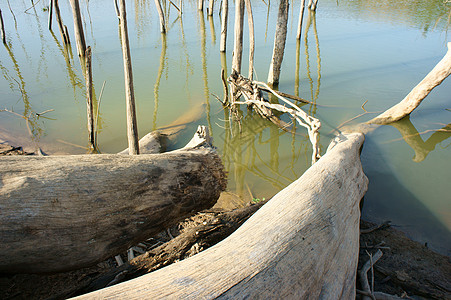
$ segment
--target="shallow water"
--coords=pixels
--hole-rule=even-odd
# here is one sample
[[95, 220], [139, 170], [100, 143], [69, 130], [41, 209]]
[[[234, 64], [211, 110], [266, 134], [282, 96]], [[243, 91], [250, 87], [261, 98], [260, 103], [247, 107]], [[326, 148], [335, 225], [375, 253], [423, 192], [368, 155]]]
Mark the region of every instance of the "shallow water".
[[[196, 1], [184, 1], [181, 19], [173, 7], [165, 6], [169, 31], [164, 37], [159, 32], [158, 18], [153, 1], [127, 1], [129, 34], [131, 43], [139, 135], [170, 124], [188, 112], [190, 122], [174, 147], [186, 143], [199, 123], [209, 126], [229, 174], [229, 190], [232, 196], [228, 203], [221, 203], [224, 207], [239, 206], [255, 198], [269, 198], [302, 174], [311, 163], [311, 147], [301, 127], [295, 134], [287, 133], [243, 109], [242, 132], [235, 126], [230, 127], [222, 107], [213, 94], [222, 98], [221, 65], [225, 63], [230, 70], [233, 39], [233, 4], [230, 5], [228, 45], [225, 60], [221, 61], [219, 50], [220, 20], [217, 9], [212, 19], [197, 12]], [[316, 14], [306, 13], [301, 41], [298, 46], [295, 39], [299, 4], [296, 0], [291, 6], [286, 48], [279, 89], [315, 102], [316, 106], [302, 106], [322, 121], [321, 143], [323, 152], [338, 125], [362, 113], [362, 103], [368, 113], [355, 121], [364, 121], [398, 102], [430, 71], [446, 52], [451, 5], [440, 1], [382, 1], [333, 1], [321, 0]], [[0, 111], [0, 126], [4, 137], [37, 146], [50, 153], [84, 153], [87, 145], [86, 112], [84, 79], [74, 44], [72, 16], [68, 1], [61, 1], [60, 6], [63, 20], [71, 33], [72, 53], [64, 51], [55, 20], [53, 24], [54, 36], [47, 29], [48, 11], [43, 10], [47, 2], [40, 1], [31, 10], [29, 1], [10, 1], [17, 23], [17, 27], [6, 3], [0, 4], [5, 22], [8, 46], [0, 48], [0, 106], [30, 118], [31, 139], [25, 120], [11, 113]], [[363, 210], [364, 216], [375, 221], [390, 220], [414, 238], [443, 253], [451, 254], [451, 203], [447, 185], [451, 161], [449, 132], [434, 132], [450, 123], [451, 80], [449, 78], [432, 92], [408, 120], [397, 126], [382, 126], [368, 135], [362, 154], [362, 161], [370, 183]], [[93, 72], [96, 98], [100, 99], [98, 146], [103, 153], [116, 152], [126, 148], [125, 108], [122, 58], [117, 21], [112, 1], [106, 0], [81, 1], [87, 44], [93, 48]], [[266, 81], [272, 51], [277, 9], [275, 2], [268, 8], [264, 1], [253, 1], [256, 37], [255, 67], [256, 79]], [[405, 130], [416, 151], [404, 141], [398, 129]], [[243, 52], [243, 73], [247, 74], [248, 47]], [[33, 112], [42, 112], [53, 108], [39, 119]], [[244, 35], [247, 46], [247, 28]]]

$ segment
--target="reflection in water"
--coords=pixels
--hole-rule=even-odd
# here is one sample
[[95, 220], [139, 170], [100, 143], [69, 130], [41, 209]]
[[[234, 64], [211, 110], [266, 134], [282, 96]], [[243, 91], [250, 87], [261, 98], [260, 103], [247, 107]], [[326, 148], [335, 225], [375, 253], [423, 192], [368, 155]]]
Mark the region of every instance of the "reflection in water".
[[20, 70], [20, 68], [12, 50], [12, 45], [4, 44], [5, 48], [9, 55], [13, 64], [17, 79], [11, 75], [9, 71], [0, 63], [0, 67], [3, 73], [3, 77], [9, 82], [10, 89], [13, 91], [16, 91], [16, 85], [20, 92], [24, 107], [24, 110], [22, 116], [26, 121], [26, 125], [28, 130], [29, 135], [35, 145], [36, 148], [38, 148], [37, 144], [41, 135], [43, 131], [41, 127], [38, 124], [39, 115], [34, 112], [31, 107], [25, 85], [25, 81]]
[[209, 96], [210, 94], [208, 84], [207, 68], [206, 55], [206, 32], [204, 16], [203, 11], [199, 11], [198, 14], [200, 22], [201, 45], [201, 56], [203, 75], [204, 89], [204, 93], [206, 104], [206, 110], [208, 127], [211, 133], [212, 131], [213, 133], [212, 129], [210, 117], [210, 107]]
[[167, 48], [166, 35], [167, 34], [161, 33], [162, 47], [160, 57], [159, 68], [156, 80], [156, 82], [154, 86], [154, 99], [155, 103], [154, 108], [153, 121], [152, 130], [156, 130], [157, 128], [157, 117], [159, 98], [159, 88], [162, 75], [166, 65], [166, 52]]
[[186, 75], [185, 86], [184, 88], [186, 92], [187, 99], [191, 99], [190, 95], [189, 82], [189, 76], [194, 74], [194, 70], [191, 64], [187, 47], [184, 30], [183, 25], [183, 20], [180, 16], [179, 18], [180, 28], [181, 42], [184, 55], [185, 53], [186, 69], [185, 67]]
[[409, 116], [399, 121], [389, 124], [394, 127], [401, 133], [402, 137], [407, 144], [414, 150], [415, 154], [412, 161], [418, 162], [422, 162], [426, 158], [429, 153], [435, 149], [436, 145], [447, 139], [451, 136], [451, 124], [447, 125], [433, 133], [425, 142], [420, 135], [410, 120], [410, 116]]
[[215, 45], [216, 43], [216, 36], [214, 24], [213, 16], [209, 15], [211, 16], [208, 16], [209, 23], [210, 27], [210, 31], [211, 35], [212, 45]]
[[299, 38], [296, 42], [296, 53], [295, 72], [295, 87], [294, 92], [295, 96], [299, 97], [299, 84], [300, 78], [299, 74], [300, 70], [300, 40]]
[[[316, 102], [319, 95], [320, 88], [321, 74], [321, 60], [320, 55], [319, 40], [316, 25], [316, 12], [310, 10], [307, 19], [304, 37], [305, 49], [307, 75], [309, 80], [310, 85], [311, 97], [313, 103], [309, 109], [309, 115], [315, 116], [317, 109]], [[315, 93], [314, 90], [314, 86], [313, 79], [311, 75], [310, 64], [309, 50], [308, 43], [308, 35], [310, 28], [313, 24], [313, 31], [315, 39], [316, 48], [317, 56], [317, 81]]]

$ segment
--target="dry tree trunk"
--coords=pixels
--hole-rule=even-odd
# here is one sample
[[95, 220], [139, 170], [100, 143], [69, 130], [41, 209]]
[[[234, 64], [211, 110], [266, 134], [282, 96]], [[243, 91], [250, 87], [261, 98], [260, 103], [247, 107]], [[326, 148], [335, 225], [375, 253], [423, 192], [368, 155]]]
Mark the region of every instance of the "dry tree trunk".
[[161, 33], [165, 33], [166, 32], [165, 23], [164, 13], [163, 12], [160, 1], [158, 0], [154, 0], [155, 2], [156, 7], [158, 12], [160, 23], [160, 31]]
[[228, 0], [223, 0], [222, 5], [221, 25], [221, 33], [220, 48], [220, 52], [225, 52], [226, 50], [227, 31], [228, 23]]
[[370, 124], [380, 124], [378, 125], [386, 124], [397, 121], [408, 115], [421, 104], [422, 100], [437, 86], [447, 77], [451, 74], [451, 42], [447, 44], [448, 50], [446, 54], [442, 59], [418, 85], [400, 102], [388, 110], [367, 122]]
[[281, 0], [279, 6], [278, 16], [275, 35], [273, 52], [269, 71], [268, 78], [268, 83], [272, 85], [274, 84], [278, 85], [280, 74], [280, 70], [283, 59], [286, 40], [287, 28], [288, 15], [289, 7], [289, 0]]
[[298, 23], [297, 36], [296, 35], [297, 40], [300, 40], [301, 36], [302, 28], [303, 19], [305, 7], [305, 0], [301, 0], [300, 9], [299, 18]]
[[83, 28], [80, 10], [79, 4], [79, 0], [70, 0], [70, 4], [71, 4], [74, 22], [74, 30], [77, 48], [77, 51], [80, 58], [84, 58], [85, 53], [86, 49], [86, 45]]
[[207, 13], [208, 16], [212, 16], [213, 15], [214, 1], [215, 0], [209, 0], [209, 5]]
[[249, 36], [249, 73], [248, 77], [251, 81], [253, 78], [254, 58], [255, 43], [255, 39], [254, 26], [252, 9], [250, 0], [245, 0], [245, 3], [247, 11], [248, 18]]
[[89, 139], [90, 146], [92, 150], [96, 149], [94, 134], [95, 136], [94, 124], [93, 101], [93, 90], [92, 67], [92, 61], [91, 48], [92, 47], [88, 46], [86, 52], [86, 70], [85, 74], [86, 90], [87, 115], [87, 123]]
[[112, 299], [147, 299], [170, 298], [196, 299], [209, 298], [284, 298], [288, 297], [301, 299], [314, 298], [332, 298], [338, 295], [346, 299], [355, 299], [355, 288], [359, 238], [359, 203], [367, 188], [367, 179], [362, 170], [359, 154], [364, 138], [362, 134], [356, 133], [339, 136], [331, 145], [328, 152], [301, 177], [276, 195], [229, 237], [216, 245], [190, 258], [138, 278], [79, 297], [79, 299], [105, 298]]
[[243, 31], [244, 9], [244, 0], [235, 0], [235, 15], [234, 38], [234, 47], [232, 61], [232, 71], [234, 70], [241, 74], [242, 51], [243, 45]]
[[59, 29], [61, 35], [62, 41], [66, 47], [69, 43], [69, 40], [67, 35], [66, 34], [64, 25], [62, 19], [60, 11], [59, 6], [58, 0], [54, 0], [55, 15], [56, 15], [57, 22]]
[[198, 10], [203, 10], [204, 0], [198, 0]]
[[5, 33], [4, 26], [3, 18], [1, 8], [0, 11], [0, 30], [2, 41], [6, 46], [6, 37]]
[[138, 134], [138, 130], [136, 117], [135, 102], [133, 82], [133, 78], [131, 58], [130, 50], [129, 45], [126, 12], [125, 0], [119, 0], [120, 12], [120, 21], [121, 37], [124, 66], [125, 87], [126, 95], [127, 124], [127, 132], [129, 149], [129, 153], [133, 155], [139, 154]]
[[41, 272], [56, 272], [89, 266], [126, 250], [131, 246], [163, 230], [191, 213], [213, 206], [226, 185], [225, 175], [219, 156], [209, 145], [210, 138], [202, 126], [194, 138], [185, 148], [168, 153], [130, 156], [112, 154], [65, 156], [29, 156], [1, 157], [0, 162], [0, 181], [2, 185], [0, 192], [0, 273]]
[[48, 29], [51, 30], [52, 26], [52, 20], [53, 12], [54, 0], [50, 0], [49, 6], [49, 10], [48, 25]]

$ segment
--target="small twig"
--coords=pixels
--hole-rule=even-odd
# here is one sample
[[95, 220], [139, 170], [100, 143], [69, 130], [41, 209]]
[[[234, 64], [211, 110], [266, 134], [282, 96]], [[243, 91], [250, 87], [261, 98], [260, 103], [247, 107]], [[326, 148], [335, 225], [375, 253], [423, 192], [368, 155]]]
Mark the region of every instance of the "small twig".
[[178, 10], [179, 14], [182, 14], [182, 11], [178, 8], [176, 4], [175, 4], [170, 0], [169, 0], [170, 4], [171, 4]]
[[49, 112], [51, 112], [55, 110], [53, 109], [48, 109], [50, 110], [46, 110], [40, 113], [35, 113], [37, 117], [38, 116], [39, 117]]
[[[35, 7], [36, 5], [37, 4], [41, 1], [39, 0], [35, 3], [32, 3], [34, 4], [23, 12], [26, 13], [27, 13], [27, 11]], [[8, 1], [9, 3], [9, 0]]]
[[[368, 276], [367, 274], [370, 269], [372, 270], [374, 264], [381, 258], [383, 254], [381, 250], [379, 250], [373, 255], [369, 255], [370, 259], [367, 261], [359, 272], [359, 275], [362, 288], [365, 292], [372, 294], [371, 288], [369, 283], [368, 280]], [[371, 297], [372, 296], [368, 296], [375, 300], [374, 295]], [[374, 276], [372, 276], [372, 283], [374, 279]]]
[[174, 239], [174, 236], [171, 234], [170, 229], [171, 228], [167, 228], [167, 233], [170, 239]]
[[97, 107], [95, 123], [95, 135], [94, 142], [95, 140], [95, 145], [97, 145], [97, 141], [98, 125], [98, 121], [100, 109], [100, 106], [104, 89], [106, 82], [105, 80], [102, 85], [101, 91], [100, 93], [98, 102]]

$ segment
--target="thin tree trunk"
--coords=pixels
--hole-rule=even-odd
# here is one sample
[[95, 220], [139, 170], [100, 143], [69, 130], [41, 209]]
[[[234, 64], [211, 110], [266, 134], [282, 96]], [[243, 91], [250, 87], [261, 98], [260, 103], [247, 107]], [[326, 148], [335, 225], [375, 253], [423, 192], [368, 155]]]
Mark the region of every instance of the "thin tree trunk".
[[203, 8], [204, 0], [198, 0], [198, 10], [203, 10]]
[[300, 40], [301, 36], [302, 28], [303, 19], [305, 7], [305, 0], [301, 0], [300, 10], [299, 17], [298, 25], [297, 36], [297, 40]]
[[241, 68], [243, 41], [243, 30], [244, 8], [244, 0], [235, 0], [235, 17], [234, 40], [234, 48], [232, 62], [232, 71], [234, 70], [241, 74]]
[[277, 85], [279, 83], [280, 71], [281, 65], [283, 60], [285, 44], [286, 43], [287, 25], [288, 18], [289, 4], [288, 0], [281, 0], [279, 6], [278, 18], [276, 28], [274, 43], [274, 48], [271, 62], [268, 77], [268, 83]]
[[88, 46], [86, 52], [86, 70], [85, 75], [87, 94], [86, 98], [87, 102], [87, 123], [89, 138], [90, 145], [92, 150], [96, 149], [94, 138], [94, 125], [93, 102], [93, 86], [92, 71], [91, 48], [92, 47]]
[[248, 77], [251, 81], [253, 78], [254, 59], [255, 43], [255, 39], [254, 26], [252, 9], [250, 0], [245, 0], [248, 18], [249, 36], [249, 73]]
[[121, 37], [124, 67], [125, 86], [126, 98], [127, 120], [127, 131], [129, 150], [129, 154], [134, 155], [139, 154], [138, 133], [137, 122], [136, 117], [135, 102], [131, 58], [128, 35], [126, 12], [125, 0], [119, 0], [120, 12], [120, 23]]
[[156, 7], [159, 15], [160, 25], [160, 32], [162, 33], [166, 33], [165, 20], [164, 14], [162, 9], [161, 4], [159, 0], [154, 0], [155, 2]]
[[226, 50], [227, 33], [228, 19], [228, 0], [223, 0], [222, 5], [221, 25], [221, 33], [220, 48], [220, 52], [225, 52]]
[[49, 7], [49, 13], [48, 24], [48, 28], [50, 31], [52, 26], [52, 22], [53, 8], [54, 0], [50, 0]]
[[70, 0], [70, 4], [71, 4], [74, 22], [74, 30], [77, 47], [77, 51], [80, 58], [84, 57], [86, 49], [86, 45], [83, 28], [80, 10], [79, 4], [79, 0]]
[[209, 15], [207, 16], [211, 16], [213, 15], [214, 1], [215, 0], [209, 0], [209, 5], [207, 14]]
[[1, 8], [0, 10], [0, 30], [3, 43], [6, 45], [6, 37], [4, 28], [4, 24], [2, 14]]
[[112, 0], [114, 1], [115, 9], [116, 13], [118, 18], [120, 18], [120, 13], [118, 5], [117, 0]]
[[59, 7], [58, 0], [54, 0], [53, 2], [55, 11], [55, 13], [59, 29], [61, 35], [62, 41], [66, 46], [70, 43], [68, 43], [68, 38], [66, 35], [64, 26], [61, 15]]

